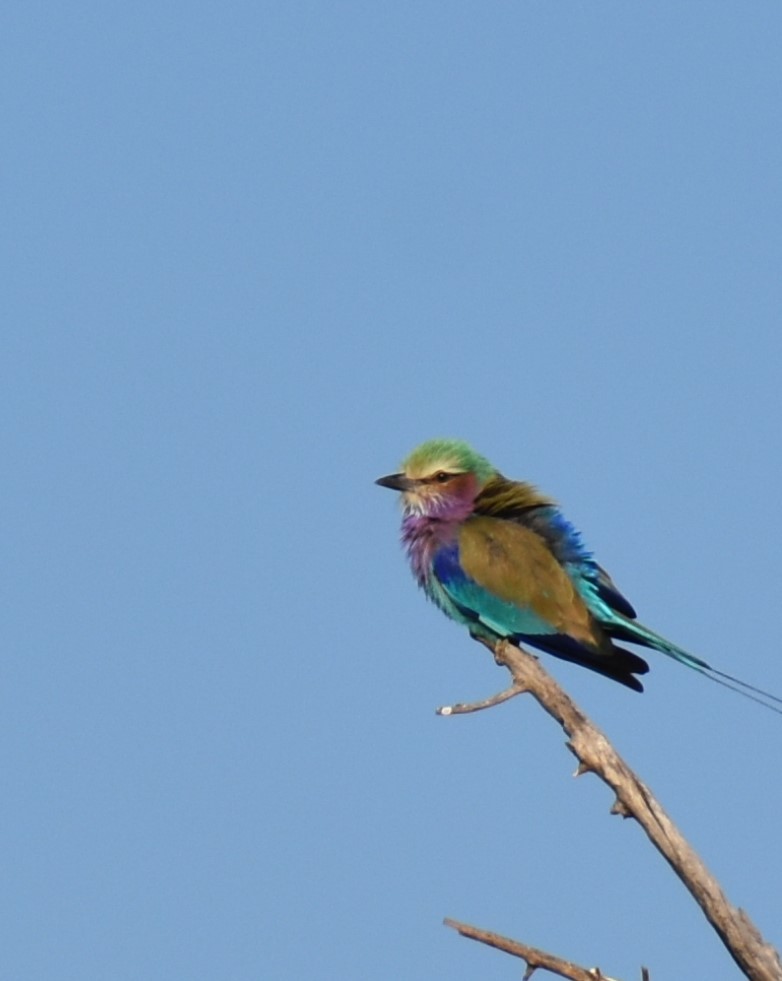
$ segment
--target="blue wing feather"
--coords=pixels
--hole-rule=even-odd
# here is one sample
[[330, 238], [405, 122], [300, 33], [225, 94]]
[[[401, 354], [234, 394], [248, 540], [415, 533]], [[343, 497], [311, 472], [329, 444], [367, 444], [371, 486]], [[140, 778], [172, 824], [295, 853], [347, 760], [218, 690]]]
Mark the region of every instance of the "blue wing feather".
[[622, 595], [608, 574], [594, 559], [591, 552], [584, 544], [580, 533], [556, 506], [547, 505], [530, 509], [523, 517], [523, 523], [534, 530], [546, 541], [554, 555], [563, 566], [591, 610], [598, 618], [611, 620], [612, 610], [632, 620], [637, 616], [630, 602]]

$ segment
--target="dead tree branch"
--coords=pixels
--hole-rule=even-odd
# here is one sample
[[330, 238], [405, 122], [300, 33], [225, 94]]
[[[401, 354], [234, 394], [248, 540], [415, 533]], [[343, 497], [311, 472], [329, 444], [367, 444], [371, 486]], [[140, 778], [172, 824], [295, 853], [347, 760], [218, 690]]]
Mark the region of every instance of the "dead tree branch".
[[520, 958], [526, 962], [527, 968], [524, 975], [524, 981], [528, 981], [536, 969], [541, 968], [571, 981], [616, 981], [601, 972], [598, 968], [587, 969], [541, 950], [504, 937], [498, 934], [447, 918], [444, 921], [445, 925], [457, 930], [460, 935], [480, 942]]
[[[529, 692], [548, 714], [558, 722], [568, 738], [567, 745], [579, 761], [577, 775], [592, 771], [611, 788], [616, 797], [611, 812], [636, 819], [652, 843], [663, 856], [699, 905], [741, 971], [752, 981], [782, 981], [782, 966], [778, 952], [766, 942], [744, 911], [731, 905], [716, 880], [678, 830], [649, 790], [618, 754], [605, 736], [574, 703], [532, 655], [502, 640], [492, 649], [497, 663], [507, 667], [513, 677], [513, 685], [500, 695], [473, 706], [453, 707], [450, 712], [439, 709], [440, 714], [456, 714], [460, 711], [473, 711], [496, 704], [523, 690]], [[595, 980], [600, 974], [561, 975]], [[462, 925], [451, 924], [462, 932]]]

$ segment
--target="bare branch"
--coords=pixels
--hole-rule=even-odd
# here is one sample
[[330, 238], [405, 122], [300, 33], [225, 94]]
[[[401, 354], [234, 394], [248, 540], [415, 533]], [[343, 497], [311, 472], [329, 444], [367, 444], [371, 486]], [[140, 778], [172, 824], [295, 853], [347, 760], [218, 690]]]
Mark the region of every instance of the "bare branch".
[[611, 812], [635, 818], [699, 905], [740, 969], [752, 981], [782, 981], [782, 965], [777, 951], [766, 942], [744, 911], [730, 905], [716, 880], [664, 811], [649, 789], [634, 773], [614, 749], [604, 734], [595, 726], [539, 664], [536, 658], [508, 642], [500, 641], [493, 650], [496, 662], [508, 668], [513, 678], [513, 688], [526, 689], [552, 718], [558, 722], [568, 737], [567, 745], [580, 762], [577, 774], [592, 771], [614, 791], [616, 799]]
[[489, 931], [483, 930], [461, 922], [446, 918], [444, 924], [456, 930], [463, 936], [496, 948], [524, 960], [528, 966], [523, 978], [529, 979], [539, 967], [571, 981], [616, 981], [601, 973], [598, 968], [587, 969], [537, 948], [526, 945]]
[[495, 695], [483, 700], [470, 703], [457, 703], [451, 706], [443, 706], [436, 709], [436, 714], [445, 716], [449, 715], [466, 714], [486, 709], [502, 703], [526, 691], [526, 688], [514, 683], [511, 687]]

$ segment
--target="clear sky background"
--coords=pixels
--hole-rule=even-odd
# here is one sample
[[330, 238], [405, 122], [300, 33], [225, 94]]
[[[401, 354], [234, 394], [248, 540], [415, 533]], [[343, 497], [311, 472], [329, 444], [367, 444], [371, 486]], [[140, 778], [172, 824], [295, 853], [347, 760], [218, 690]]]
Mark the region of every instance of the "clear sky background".
[[[472, 717], [436, 718], [436, 705], [488, 696], [507, 681], [486, 653], [419, 596], [397, 543], [399, 516], [392, 493], [372, 485], [422, 439], [445, 434], [467, 438], [509, 475], [532, 480], [557, 497], [647, 623], [725, 670], [782, 693], [779, 638], [782, 367], [782, 7], [777, 3], [391, 2], [56, 3], [8, 2], [0, 26], [3, 322], [1, 348], [3, 638], [0, 680], [0, 848], [2, 915], [0, 977], [12, 981], [287, 979], [500, 981], [520, 976], [520, 964], [441, 927], [444, 915], [473, 922], [622, 977], [729, 979], [738, 973], [699, 911], [633, 822], [608, 816], [612, 795], [593, 777], [577, 780], [559, 729], [527, 698]], [[726, 889], [776, 945], [782, 943], [782, 720], [655, 654], [643, 697], [553, 658], [545, 662], [651, 786]]]

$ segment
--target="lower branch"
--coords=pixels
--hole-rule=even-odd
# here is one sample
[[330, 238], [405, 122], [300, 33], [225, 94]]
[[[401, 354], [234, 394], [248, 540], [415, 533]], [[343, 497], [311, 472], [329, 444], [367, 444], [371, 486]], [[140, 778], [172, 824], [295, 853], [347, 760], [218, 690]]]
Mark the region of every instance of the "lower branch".
[[601, 973], [597, 968], [587, 969], [541, 950], [504, 937], [498, 934], [484, 930], [451, 919], [445, 918], [444, 924], [458, 931], [460, 935], [475, 940], [523, 959], [528, 966], [524, 976], [524, 981], [528, 981], [536, 969], [541, 968], [571, 981], [616, 981]]

